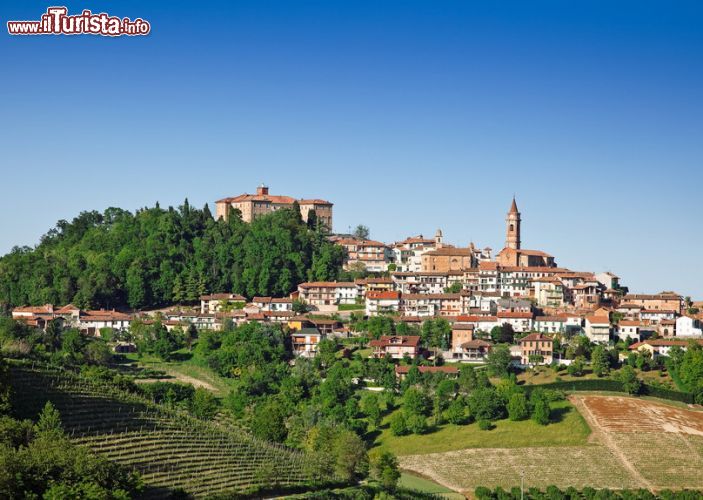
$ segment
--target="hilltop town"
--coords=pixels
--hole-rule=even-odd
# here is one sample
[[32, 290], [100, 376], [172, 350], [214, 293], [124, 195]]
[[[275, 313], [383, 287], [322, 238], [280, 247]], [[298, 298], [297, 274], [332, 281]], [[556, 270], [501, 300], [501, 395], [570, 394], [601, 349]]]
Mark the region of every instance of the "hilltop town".
[[[380, 493], [395, 498], [475, 497], [483, 499], [520, 498], [524, 490], [500, 491], [525, 482], [524, 471], [530, 469], [530, 498], [543, 498], [541, 488], [560, 498], [592, 498], [589, 488], [602, 488], [603, 498], [651, 498], [649, 491], [677, 488], [660, 498], [694, 498], [688, 488], [701, 489], [702, 456], [680, 458], [681, 448], [694, 449], [703, 430], [703, 338], [701, 304], [671, 291], [633, 295], [613, 271], [565, 269], [546, 250], [522, 248], [522, 215], [514, 197], [507, 208], [503, 249], [454, 246], [439, 229], [432, 238], [416, 235], [397, 242], [373, 241], [363, 225], [350, 234], [333, 233], [333, 203], [322, 199], [275, 195], [263, 184], [255, 192], [215, 201], [215, 215], [185, 203], [178, 207], [83, 212], [71, 222], [59, 221], [35, 248], [16, 249], [0, 259], [0, 369], [11, 380], [0, 399], [18, 417], [36, 420], [50, 432], [55, 446], [68, 455], [89, 447], [97, 461], [120, 472], [119, 486], [137, 497], [169, 498], [182, 490], [195, 499], [213, 494], [251, 497], [312, 490], [321, 498], [373, 498]], [[651, 467], [641, 443], [656, 445], [667, 467]], [[112, 486], [96, 468], [95, 481], [106, 489]], [[21, 489], [20, 475], [5, 482]], [[329, 490], [341, 485], [347, 489], [341, 497]]]
[[[15, 307], [12, 312], [13, 318], [39, 327], [56, 318], [92, 336], [104, 329], [128, 331], [132, 320], [161, 318], [166, 328], [222, 329], [226, 321], [236, 325], [251, 322], [283, 324], [289, 329], [295, 354], [314, 357], [319, 342], [328, 337], [348, 337], [366, 333], [354, 330], [349, 318], [386, 316], [401, 324], [420, 326], [427, 318], [443, 318], [451, 324], [451, 336], [440, 355], [445, 362], [484, 363], [495, 341], [489, 333], [506, 328], [515, 342], [510, 351], [516, 364], [522, 366], [571, 362], [553, 348], [554, 337], [563, 339], [583, 335], [593, 343], [606, 345], [617, 341], [627, 342], [631, 349], [645, 350], [655, 355], [676, 345], [686, 348], [687, 339], [703, 337], [699, 304], [670, 291], [650, 294], [630, 294], [613, 272], [575, 271], [558, 266], [555, 257], [544, 251], [521, 247], [521, 215], [514, 197], [506, 214], [505, 245], [494, 257], [492, 248], [460, 247], [445, 242], [441, 229], [431, 239], [419, 234], [391, 244], [347, 234], [332, 234], [333, 204], [321, 199], [303, 199], [269, 194], [269, 188], [261, 184], [255, 193], [217, 200], [215, 218], [227, 220], [235, 209], [245, 223], [282, 209], [298, 209], [305, 224], [312, 222], [328, 232], [328, 240], [344, 249], [344, 270], [363, 276], [350, 281], [301, 282], [291, 294], [277, 297], [245, 296], [220, 289], [201, 295], [199, 308], [178, 304], [170, 308], [134, 313], [111, 310], [83, 310], [71, 304]], [[418, 341], [386, 336], [374, 343], [374, 356], [390, 355], [394, 359], [420, 356], [423, 351]]]

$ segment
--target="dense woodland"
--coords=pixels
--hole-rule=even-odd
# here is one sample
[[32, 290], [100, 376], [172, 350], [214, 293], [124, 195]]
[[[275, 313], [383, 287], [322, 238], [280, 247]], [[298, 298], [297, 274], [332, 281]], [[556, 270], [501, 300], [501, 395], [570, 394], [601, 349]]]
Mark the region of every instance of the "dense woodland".
[[214, 220], [207, 205], [201, 210], [194, 208], [186, 200], [181, 207], [164, 209], [157, 206], [132, 212], [111, 207], [101, 213], [94, 211], [84, 212], [70, 222], [62, 220], [44, 236], [35, 248], [17, 247], [0, 259], [0, 307], [8, 308], [22, 305], [57, 304], [72, 303], [80, 307], [133, 308], [137, 309], [196, 300], [202, 293], [233, 292], [248, 296], [283, 296], [296, 289], [298, 283], [310, 280], [333, 280], [339, 277], [344, 254], [343, 248], [330, 243], [321, 227], [308, 227], [302, 220], [296, 207], [279, 211], [257, 219], [251, 224], [243, 223], [236, 209], [227, 222]]

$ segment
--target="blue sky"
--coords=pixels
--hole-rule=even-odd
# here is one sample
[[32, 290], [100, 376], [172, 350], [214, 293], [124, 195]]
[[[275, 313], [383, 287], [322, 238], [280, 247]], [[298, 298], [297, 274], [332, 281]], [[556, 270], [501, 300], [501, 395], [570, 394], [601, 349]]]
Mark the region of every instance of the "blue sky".
[[[702, 2], [524, 1], [506, 2], [448, 1], [355, 1], [279, 2], [259, 0], [247, 2], [67, 2], [70, 14], [86, 9], [151, 21], [150, 36], [113, 39], [89, 36], [0, 37], [2, 115], [0, 141], [1, 196], [0, 253], [16, 245], [32, 245], [59, 219], [70, 219], [81, 210], [178, 204], [186, 197], [198, 206], [225, 196], [249, 192], [264, 181], [274, 194], [326, 198], [335, 203], [335, 230], [342, 231], [361, 222], [369, 226], [374, 238], [389, 241], [442, 228], [449, 242], [502, 248], [505, 215], [514, 192], [523, 215], [523, 246], [553, 253], [560, 265], [579, 270], [614, 270], [633, 291], [650, 292], [671, 289], [703, 299], [701, 183], [703, 179], [703, 18]], [[39, 18], [49, 4], [27, 1], [1, 5], [2, 21]]]

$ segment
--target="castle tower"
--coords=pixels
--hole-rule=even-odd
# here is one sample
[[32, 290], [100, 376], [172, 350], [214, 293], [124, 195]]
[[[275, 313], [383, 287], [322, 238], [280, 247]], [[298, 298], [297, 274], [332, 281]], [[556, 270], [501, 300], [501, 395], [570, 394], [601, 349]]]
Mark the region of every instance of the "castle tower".
[[506, 238], [505, 247], [508, 248], [518, 250], [521, 246], [520, 232], [521, 216], [517, 207], [515, 197], [514, 197], [509, 211], [506, 217]]

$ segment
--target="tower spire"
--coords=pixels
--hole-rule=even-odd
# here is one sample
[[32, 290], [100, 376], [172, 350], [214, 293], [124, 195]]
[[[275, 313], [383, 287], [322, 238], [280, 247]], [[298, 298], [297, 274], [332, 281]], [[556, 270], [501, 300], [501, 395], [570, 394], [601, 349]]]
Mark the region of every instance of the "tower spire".
[[517, 206], [515, 196], [513, 196], [512, 202], [508, 213], [506, 217], [506, 238], [505, 247], [516, 250], [520, 249], [521, 243], [520, 234], [521, 216]]

